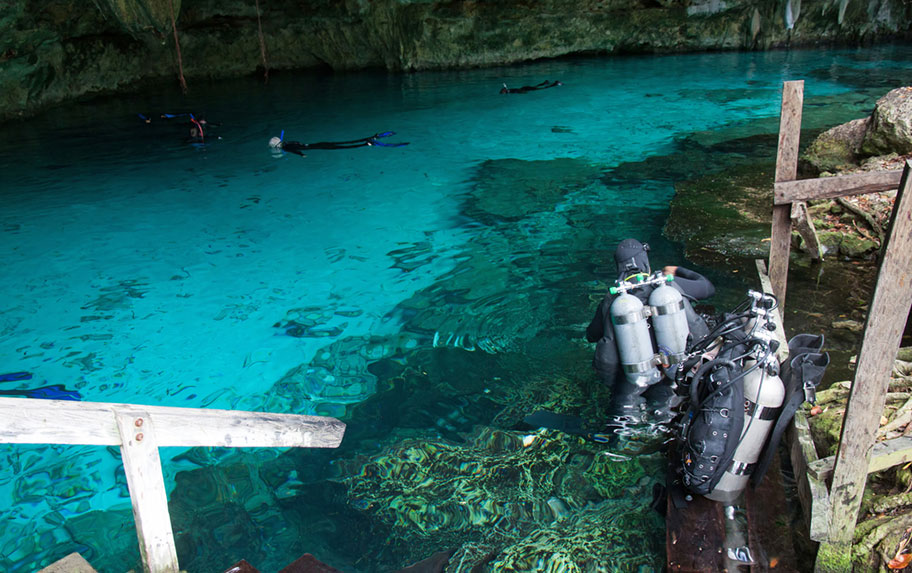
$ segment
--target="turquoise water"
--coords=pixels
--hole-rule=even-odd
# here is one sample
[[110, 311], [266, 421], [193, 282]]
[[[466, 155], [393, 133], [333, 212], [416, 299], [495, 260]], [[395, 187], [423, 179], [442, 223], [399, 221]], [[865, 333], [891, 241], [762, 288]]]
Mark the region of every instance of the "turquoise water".
[[[487, 514], [429, 524], [443, 490], [407, 500], [413, 514], [395, 509], [396, 492], [371, 490], [372, 467], [399, 467], [409, 440], [436, 444], [433, 455], [465, 460], [470, 450], [506, 455], [490, 444], [529, 434], [515, 429], [524, 411], [557, 399], [555, 389], [569, 388], [564, 410], [593, 415], [603, 398], [588, 367], [592, 349], [580, 337], [613, 271], [609, 256], [618, 240], [633, 235], [653, 245], [653, 261], [681, 261], [681, 247], [661, 236], [675, 182], [660, 172], [620, 176], [624, 165], [677, 152], [681, 141], [699, 132], [776, 125], [782, 81], [804, 79], [808, 102], [849, 94], [868, 112], [876, 95], [910, 82], [908, 47], [863, 50], [569, 59], [507, 68], [423, 74], [274, 74], [267, 86], [254, 79], [206, 84], [194, 81], [186, 98], [170, 87], [74, 104], [0, 127], [3, 281], [0, 285], [0, 372], [30, 372], [31, 380], [1, 383], [5, 391], [61, 384], [84, 400], [328, 415], [350, 424], [342, 449], [334, 451], [162, 450], [180, 561], [190, 571], [221, 571], [243, 557], [264, 571], [277, 570], [306, 551], [345, 571], [391, 571], [439, 551], [478, 542], [507, 505], [456, 491]], [[127, 570], [139, 558], [117, 449], [38, 445], [1, 447], [5, 470], [0, 475], [0, 570], [28, 572], [78, 549], [101, 570]], [[283, 131], [287, 140], [349, 140], [389, 130], [409, 146], [309, 152], [305, 158], [271, 153], [265, 141]], [[654, 545], [639, 548], [630, 531], [615, 565], [662, 568], [664, 532], [657, 517], [640, 533]], [[141, 122], [136, 113], [189, 112], [215, 122], [204, 146], [187, 144], [180, 120]], [[639, 512], [601, 490], [584, 502], [566, 503], [577, 521], [587, 510]], [[611, 478], [620, 491], [661, 481], [661, 465], [644, 464], [625, 486], [626, 469]], [[714, 278], [723, 301], [743, 295], [743, 284], [724, 269], [701, 269]], [[518, 539], [556, 520], [533, 510], [511, 530]], [[547, 78], [563, 86], [529, 94], [499, 95], [500, 86], [534, 85]], [[528, 503], [563, 516], [550, 492], [531, 489]], [[490, 479], [483, 467], [466, 470], [471, 479]]]

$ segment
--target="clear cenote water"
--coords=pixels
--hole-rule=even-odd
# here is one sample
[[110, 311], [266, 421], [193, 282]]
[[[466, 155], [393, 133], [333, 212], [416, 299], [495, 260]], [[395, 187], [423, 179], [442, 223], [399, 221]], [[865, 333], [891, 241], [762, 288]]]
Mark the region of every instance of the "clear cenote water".
[[[488, 561], [490, 570], [529, 571], [589, 560], [620, 569], [660, 570], [664, 562], [664, 523], [649, 507], [653, 483], [663, 482], [664, 463], [655, 454], [621, 461], [570, 435], [521, 428], [522, 416], [542, 407], [577, 414], [596, 426], [607, 397], [589, 367], [592, 349], [581, 335], [614, 272], [610, 257], [616, 242], [631, 235], [651, 244], [654, 264], [682, 262], [682, 248], [662, 237], [675, 182], [659, 174], [617, 177], [626, 165], [674, 153], [682, 140], [700, 132], [777, 126], [782, 81], [803, 79], [812, 119], [814, 98], [843, 98], [868, 112], [876, 99], [909, 73], [907, 46], [860, 50], [569, 59], [506, 68], [418, 74], [273, 74], [267, 86], [253, 78], [209, 84], [191, 81], [187, 97], [168, 87], [59, 107], [33, 119], [0, 125], [0, 234], [4, 278], [0, 285], [0, 373], [28, 372], [32, 378], [0, 382], [0, 390], [14, 392], [58, 385], [84, 400], [336, 416], [349, 425], [339, 450], [161, 450], [180, 564], [189, 571], [222, 571], [242, 558], [264, 571], [275, 571], [307, 552], [346, 572], [391, 571], [449, 549], [467, 564]], [[100, 571], [124, 571], [140, 563], [125, 480], [117, 448], [3, 445], [0, 481], [0, 570], [25, 573], [78, 550]], [[274, 155], [265, 142], [282, 131], [290, 141], [350, 140], [385, 131], [397, 132], [381, 141], [410, 145]], [[214, 123], [203, 146], [187, 144], [184, 120], [141, 122], [136, 114], [193, 112]], [[743, 284], [724, 269], [708, 269], [723, 302], [743, 296]], [[548, 78], [564, 85], [528, 94], [500, 95], [500, 86], [535, 85]]]

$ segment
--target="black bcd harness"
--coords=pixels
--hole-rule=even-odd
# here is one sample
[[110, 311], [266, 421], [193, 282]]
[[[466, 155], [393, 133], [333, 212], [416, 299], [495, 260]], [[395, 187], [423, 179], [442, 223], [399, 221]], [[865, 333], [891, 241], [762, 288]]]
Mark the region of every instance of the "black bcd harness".
[[[768, 336], [756, 336], [745, 332], [744, 326], [749, 320], [762, 318], [777, 306], [774, 296], [752, 292], [745, 303], [732, 313], [723, 315], [711, 333], [688, 347], [688, 358], [678, 370], [676, 378], [678, 393], [684, 395], [677, 437], [677, 468], [682, 485], [693, 494], [706, 495], [712, 492], [731, 465], [745, 429], [746, 412], [752, 407], [745, 397], [744, 379], [753, 369], [766, 367], [779, 345]], [[823, 335], [798, 334], [789, 341], [789, 358], [782, 364], [773, 363], [770, 368], [773, 374], [778, 371], [785, 389], [785, 396], [759, 457], [751, 470], [751, 484], [755, 487], [761, 481], [773, 458], [782, 435], [803, 401], [815, 402], [814, 390], [822, 378], [829, 361], [829, 355], [822, 352]], [[771, 320], [760, 327], [773, 329]]]

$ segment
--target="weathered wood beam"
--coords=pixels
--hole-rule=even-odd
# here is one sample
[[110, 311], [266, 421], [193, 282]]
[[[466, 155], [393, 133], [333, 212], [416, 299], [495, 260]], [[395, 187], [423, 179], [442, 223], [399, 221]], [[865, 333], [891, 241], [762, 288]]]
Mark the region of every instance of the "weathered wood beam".
[[115, 411], [114, 415], [121, 444], [121, 451], [145, 573], [179, 573], [179, 567], [168, 507], [166, 490], [162, 472], [155, 425], [150, 414], [142, 409], [121, 408]]
[[121, 438], [115, 422], [115, 412], [142, 407], [155, 422], [158, 446], [267, 447], [308, 447], [337, 448], [344, 434], [345, 424], [333, 418], [316, 416], [239, 411], [134, 405], [94, 402], [83, 402], [1, 397], [0, 402], [0, 443], [46, 443], [84, 445], [122, 445]]
[[[798, 154], [803, 102], [804, 81], [790, 81], [784, 83], [782, 97], [775, 177], [775, 183], [794, 180], [797, 175]], [[769, 261], [769, 274], [773, 292], [779, 300], [780, 312], [784, 313], [791, 235], [791, 205], [773, 205]]]
[[797, 483], [798, 496], [804, 512], [805, 521], [808, 528], [810, 538], [815, 541], [824, 541], [828, 536], [829, 493], [825, 482], [807, 473], [807, 466], [817, 460], [816, 450], [807, 420], [803, 412], [797, 411], [788, 432], [789, 453]]
[[855, 377], [850, 392], [836, 459], [830, 496], [830, 530], [828, 542], [834, 550], [850, 545], [858, 515], [879, 423], [885, 403], [891, 372], [909, 311], [912, 306], [912, 243], [912, 162], [907, 161], [895, 201], [877, 280], [870, 304], [861, 347], [858, 357]]
[[[868, 474], [880, 471], [912, 461], [912, 437], [901, 436], [896, 438], [875, 443], [872, 450], [870, 462], [867, 470]], [[807, 470], [810, 475], [820, 480], [827, 480], [831, 478], [835, 463], [835, 456], [829, 456], [808, 464]]]
[[774, 205], [786, 205], [794, 202], [798, 202], [877, 192], [885, 192], [898, 188], [902, 174], [902, 170], [891, 170], [839, 176], [789, 181], [778, 181], [774, 183]]

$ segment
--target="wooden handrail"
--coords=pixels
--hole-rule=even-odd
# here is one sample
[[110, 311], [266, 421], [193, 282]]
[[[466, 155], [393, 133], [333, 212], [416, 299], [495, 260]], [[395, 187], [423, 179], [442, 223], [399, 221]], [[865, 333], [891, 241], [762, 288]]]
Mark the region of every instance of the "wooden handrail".
[[877, 192], [883, 192], [898, 189], [903, 170], [897, 169], [831, 177], [779, 182], [774, 183], [774, 205], [783, 205], [798, 202]]
[[267, 447], [316, 447], [333, 448], [340, 445], [346, 425], [335, 418], [315, 416], [106, 403], [14, 398], [0, 398], [0, 443], [45, 443], [79, 445], [120, 446], [138, 535], [144, 571], [148, 573], [178, 573], [179, 569], [158, 448], [162, 446]]
[[267, 447], [309, 447], [334, 448], [339, 445], [346, 425], [333, 418], [313, 416], [210, 409], [202, 409], [93, 402], [46, 400], [0, 397], [0, 413], [4, 422], [0, 429], [0, 443], [46, 443], [84, 445], [121, 445], [121, 437], [114, 422], [115, 411], [141, 408], [156, 419], [158, 446]]

